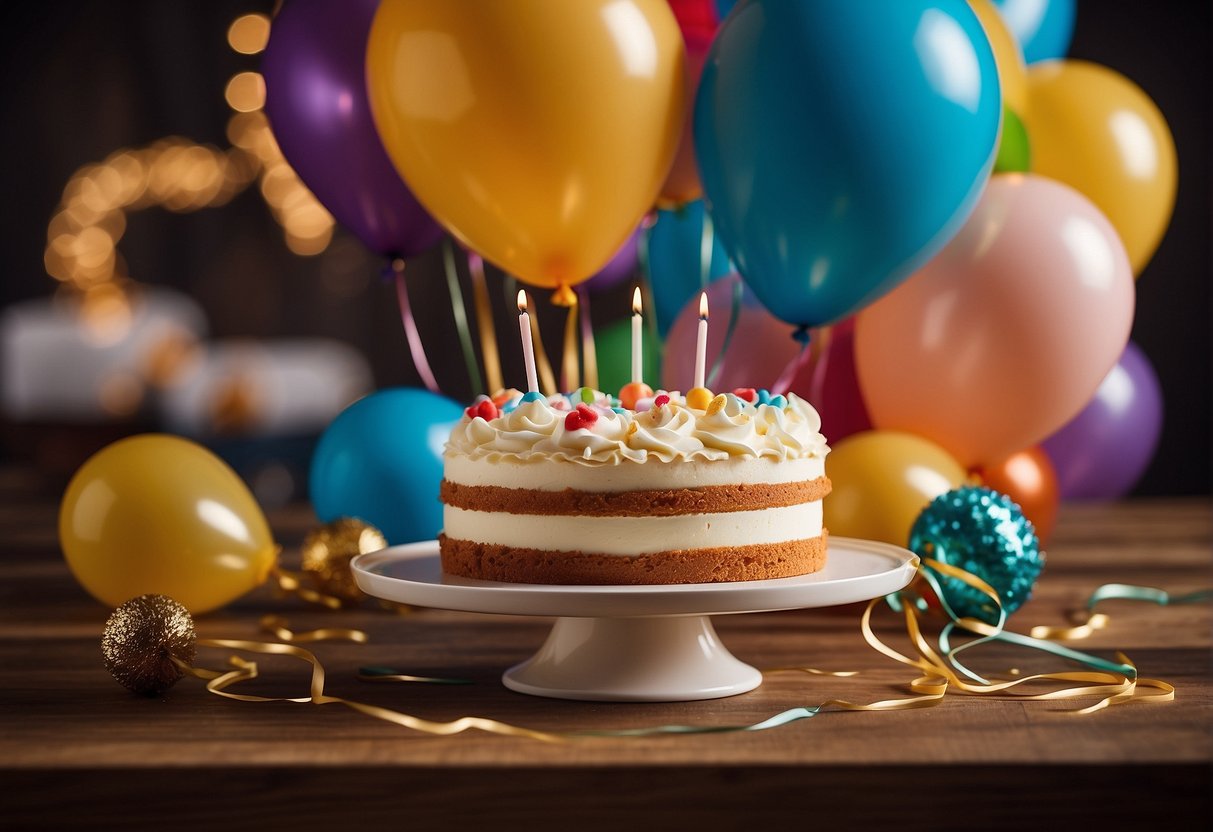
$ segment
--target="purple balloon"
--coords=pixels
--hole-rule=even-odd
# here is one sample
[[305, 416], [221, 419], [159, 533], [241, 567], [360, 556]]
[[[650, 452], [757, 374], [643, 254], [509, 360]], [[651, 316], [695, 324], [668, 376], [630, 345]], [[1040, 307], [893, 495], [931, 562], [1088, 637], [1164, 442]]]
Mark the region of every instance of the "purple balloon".
[[608, 290], [618, 285], [628, 278], [635, 278], [638, 265], [638, 244], [642, 230], [638, 228], [600, 271], [586, 281], [586, 286], [596, 292]]
[[1042, 444], [1056, 471], [1061, 498], [1071, 500], [1111, 500], [1127, 495], [1142, 475], [1152, 458], [1161, 433], [1163, 410], [1161, 388], [1154, 369], [1140, 348], [1130, 342], [1116, 365], [1104, 379], [1093, 398], [1079, 414]]
[[266, 85], [266, 112], [281, 150], [300, 178], [337, 220], [373, 251], [387, 257], [412, 257], [439, 241], [443, 232], [405, 186], [387, 156], [372, 119], [365, 83], [365, 48], [378, 0], [289, 0], [274, 19], [262, 67]]

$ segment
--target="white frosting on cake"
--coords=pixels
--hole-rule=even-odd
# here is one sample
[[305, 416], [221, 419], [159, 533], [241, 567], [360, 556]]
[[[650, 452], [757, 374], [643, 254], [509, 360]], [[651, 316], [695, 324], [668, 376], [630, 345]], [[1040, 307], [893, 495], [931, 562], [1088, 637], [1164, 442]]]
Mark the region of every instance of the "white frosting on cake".
[[822, 504], [820, 500], [802, 504], [750, 511], [653, 517], [608, 517], [512, 515], [507, 513], [474, 511], [444, 506], [445, 533], [452, 538], [520, 548], [533, 548], [551, 551], [591, 551], [595, 553], [626, 556], [681, 549], [727, 547], [755, 544], [774, 544], [820, 536], [822, 527]]
[[769, 458], [733, 457], [705, 464], [701, 461], [664, 463], [654, 457], [644, 465], [602, 465], [552, 464], [550, 459], [532, 455], [526, 462], [497, 459], [492, 461], [447, 453], [444, 470], [445, 479], [458, 484], [471, 486], [492, 485], [549, 491], [560, 491], [568, 488], [587, 491], [610, 492], [694, 488], [751, 483], [779, 483], [812, 481], [824, 474], [824, 459], [816, 457], [778, 461]]
[[781, 461], [824, 457], [829, 449], [820, 431], [820, 419], [813, 406], [791, 393], [782, 407], [765, 404], [753, 405], [730, 394], [725, 396], [723, 407], [696, 410], [674, 401], [638, 414], [597, 405], [592, 408], [598, 419], [591, 425], [570, 430], [566, 426], [567, 411], [559, 410], [543, 399], [521, 403], [510, 412], [489, 420], [466, 417], [455, 426], [446, 446], [446, 461], [461, 457], [492, 462], [567, 461], [589, 466], [621, 465], [630, 462], [722, 461], [732, 458], [761, 458]]

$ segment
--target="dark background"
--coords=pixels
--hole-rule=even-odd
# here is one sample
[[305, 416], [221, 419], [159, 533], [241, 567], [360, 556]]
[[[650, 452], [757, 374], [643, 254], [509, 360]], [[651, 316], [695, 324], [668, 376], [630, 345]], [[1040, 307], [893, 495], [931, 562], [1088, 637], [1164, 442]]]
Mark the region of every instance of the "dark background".
[[[0, 257], [0, 305], [50, 293], [55, 285], [41, 265], [47, 225], [66, 181], [76, 169], [122, 146], [141, 146], [169, 134], [226, 147], [225, 128], [230, 112], [222, 96], [227, 79], [240, 70], [257, 68], [258, 57], [236, 55], [226, 44], [226, 28], [240, 13], [272, 11], [272, 2], [132, 0], [128, 2], [83, 2], [0, 4], [0, 26], [7, 33], [3, 61]], [[1080, 0], [1077, 28], [1070, 55], [1102, 63], [1128, 76], [1152, 96], [1171, 124], [1178, 150], [1180, 174], [1177, 208], [1168, 234], [1140, 280], [1133, 338], [1153, 361], [1163, 384], [1167, 412], [1162, 444], [1138, 494], [1208, 494], [1210, 483], [1210, 391], [1213, 385], [1210, 355], [1210, 81], [1211, 5], [1197, 0]], [[204, 305], [215, 336], [329, 336], [352, 344], [371, 360], [378, 386], [419, 383], [410, 363], [391, 289], [378, 280], [379, 264], [352, 238], [340, 233], [326, 252], [316, 257], [296, 257], [283, 245], [282, 234], [253, 186], [225, 207], [181, 215], [156, 210], [132, 213], [120, 248], [135, 280], [180, 288]], [[422, 336], [444, 392], [460, 401], [470, 395], [441, 272], [440, 252], [435, 251], [409, 264], [415, 304], [435, 311], [418, 316]], [[596, 302], [595, 319], [624, 317], [627, 298], [616, 292]], [[507, 348], [502, 356], [507, 380], [521, 378], [520, 357]], [[543, 324], [549, 347], [559, 344], [559, 319], [549, 310]], [[493, 292], [501, 333], [514, 324], [500, 292]], [[3, 454], [20, 455], [8, 441]]]

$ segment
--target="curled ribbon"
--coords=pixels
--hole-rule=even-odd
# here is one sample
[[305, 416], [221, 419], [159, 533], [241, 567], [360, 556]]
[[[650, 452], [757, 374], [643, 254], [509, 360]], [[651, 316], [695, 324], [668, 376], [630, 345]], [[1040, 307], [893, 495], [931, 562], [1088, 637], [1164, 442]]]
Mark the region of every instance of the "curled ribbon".
[[275, 580], [280, 591], [286, 594], [293, 595], [305, 601], [333, 610], [339, 609], [343, 606], [343, 602], [340, 598], [317, 591], [304, 585], [305, 576], [285, 569], [276, 562], [269, 572]]
[[[883, 655], [920, 672], [908, 685], [913, 696], [862, 704], [833, 698], [816, 705], [795, 707], [748, 725], [666, 725], [597, 731], [565, 732], [540, 731], [481, 717], [465, 716], [449, 722], [435, 722], [384, 708], [324, 694], [325, 669], [313, 653], [290, 643], [266, 643], [238, 640], [198, 640], [199, 646], [225, 648], [264, 654], [292, 656], [312, 666], [309, 695], [301, 697], [266, 697], [230, 692], [232, 685], [258, 677], [256, 663], [234, 656], [229, 660], [233, 670], [219, 671], [194, 668], [179, 662], [183, 671], [207, 681], [207, 690], [219, 696], [249, 702], [283, 701], [318, 704], [340, 704], [371, 717], [432, 735], [450, 735], [472, 729], [548, 742], [594, 737], [630, 737], [764, 731], [813, 717], [830, 708], [845, 711], [889, 711], [936, 707], [949, 692], [1030, 701], [1101, 697], [1096, 703], [1072, 712], [1085, 715], [1125, 702], [1158, 702], [1174, 700], [1175, 687], [1160, 680], [1141, 678], [1130, 659], [1118, 651], [1113, 662], [1038, 638], [1005, 631], [1006, 615], [997, 593], [988, 583], [962, 569], [927, 558], [920, 563], [919, 576], [935, 590], [948, 619], [934, 646], [921, 628], [920, 614], [927, 605], [913, 587], [869, 603], [861, 617], [861, 632], [868, 645]], [[989, 681], [968, 670], [956, 657], [961, 652], [994, 639], [1080, 662], [1090, 669], [1033, 674], [1002, 681]], [[939, 587], [936, 574], [953, 577], [988, 596], [998, 613], [996, 624], [954, 615]], [[883, 601], [904, 616], [906, 632], [915, 654], [907, 655], [885, 643], [873, 630], [872, 617]], [[366, 641], [361, 631], [330, 628], [297, 634], [286, 628], [286, 622], [270, 616], [261, 625], [285, 641], [316, 641], [328, 638]], [[1173, 598], [1160, 591], [1125, 593], [1125, 585], [1108, 585], [1097, 590], [1088, 606], [1113, 597], [1135, 597], [1160, 603], [1193, 602], [1210, 596], [1209, 591]], [[469, 684], [467, 680], [417, 676], [379, 667], [361, 668], [357, 678], [370, 682]], [[792, 666], [768, 669], [766, 673], [792, 672], [839, 678], [858, 675], [859, 671], [827, 671], [816, 668]], [[977, 636], [975, 640], [952, 648], [949, 635], [959, 629]], [[1075, 683], [1068, 687], [1039, 692], [1019, 688], [1037, 683]]]
[[1071, 613], [1072, 626], [1063, 627], [1039, 625], [1031, 629], [1030, 634], [1033, 638], [1048, 640], [1079, 640], [1091, 636], [1094, 632], [1106, 628], [1110, 620], [1107, 614], [1094, 612], [1099, 603], [1109, 600], [1127, 600], [1149, 602], [1162, 606], [1172, 606], [1206, 601], [1213, 597], [1213, 590], [1207, 589], [1175, 596], [1160, 588], [1111, 583], [1098, 587], [1087, 600], [1085, 608]]

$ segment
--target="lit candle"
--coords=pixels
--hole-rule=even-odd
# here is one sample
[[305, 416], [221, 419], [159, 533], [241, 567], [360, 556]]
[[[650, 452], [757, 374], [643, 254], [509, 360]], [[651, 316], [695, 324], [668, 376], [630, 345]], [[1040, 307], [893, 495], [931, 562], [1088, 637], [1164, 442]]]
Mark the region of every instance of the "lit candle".
[[642, 311], [641, 292], [638, 285], [634, 290], [632, 302], [633, 315], [631, 321], [632, 347], [631, 380], [635, 383], [642, 382], [643, 370], [642, 333]]
[[519, 324], [526, 371], [528, 392], [537, 393], [539, 389], [528, 307], [527, 297], [524, 290], [519, 290], [517, 297], [517, 304], [519, 312]]
[[708, 305], [706, 292], [702, 292], [700, 297], [698, 330], [694, 376], [694, 388], [705, 388], [705, 374], [707, 339], [708, 315]]

